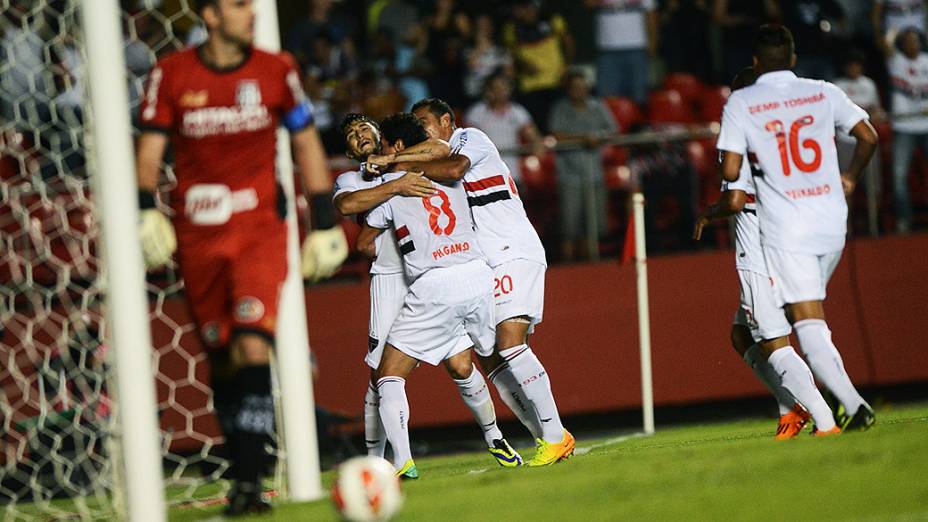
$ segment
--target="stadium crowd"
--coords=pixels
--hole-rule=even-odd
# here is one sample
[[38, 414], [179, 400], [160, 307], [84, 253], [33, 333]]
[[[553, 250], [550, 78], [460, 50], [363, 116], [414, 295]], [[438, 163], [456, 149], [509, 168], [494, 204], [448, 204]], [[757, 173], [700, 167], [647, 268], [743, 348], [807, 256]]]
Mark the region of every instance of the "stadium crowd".
[[[924, 159], [928, 150], [928, 116], [887, 119], [885, 114], [924, 111], [928, 79], [924, 40], [927, 6], [923, 0], [529, 0], [463, 2], [452, 0], [308, 0], [280, 3], [282, 45], [297, 58], [334, 175], [348, 168], [337, 123], [347, 113], [362, 113], [379, 120], [431, 95], [449, 101], [462, 123], [485, 130], [501, 150], [553, 261], [618, 253], [625, 233], [627, 192], [641, 188], [648, 199], [649, 248], [655, 252], [696, 248], [690, 237], [696, 215], [718, 193], [714, 143], [710, 139], [620, 147], [606, 141], [621, 134], [718, 122], [735, 71], [750, 63], [751, 33], [761, 22], [780, 22], [791, 28], [797, 40], [798, 75], [834, 81], [870, 111], [884, 144], [871, 169], [879, 215], [868, 223], [866, 190], [856, 196], [855, 230], [907, 232], [925, 221]], [[4, 117], [17, 122], [31, 118], [50, 125], [42, 135], [65, 165], [45, 163], [43, 169], [74, 168], [82, 163], [67, 126], [80, 117], [79, 86], [67, 81], [79, 58], [72, 44], [55, 30], [55, 12], [44, 30], [27, 34], [23, 18], [43, 16], [18, 0], [5, 12], [0, 49], [10, 65], [0, 75], [4, 101], [23, 99], [23, 90], [40, 85], [50, 94], [27, 115], [17, 103], [4, 103]], [[138, 105], [142, 79], [158, 55], [201, 41], [205, 34], [183, 0], [124, 0], [126, 38], [132, 103]], [[57, 65], [52, 81], [29, 63], [29, 55], [41, 61], [47, 53]], [[729, 245], [728, 227], [719, 226], [709, 234], [720, 247]], [[44, 10], [55, 10], [52, 0]]]

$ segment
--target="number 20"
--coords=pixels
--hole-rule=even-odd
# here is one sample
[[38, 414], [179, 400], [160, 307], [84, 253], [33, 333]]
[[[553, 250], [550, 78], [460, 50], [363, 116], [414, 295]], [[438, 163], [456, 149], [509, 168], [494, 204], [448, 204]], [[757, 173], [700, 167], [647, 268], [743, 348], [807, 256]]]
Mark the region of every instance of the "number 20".
[[494, 297], [499, 297], [504, 294], [508, 294], [512, 291], [513, 287], [512, 279], [509, 275], [505, 275], [501, 278], [495, 278], [495, 288]]
[[822, 159], [822, 152], [819, 143], [815, 140], [810, 138], [802, 141], [802, 147], [813, 151], [813, 159], [808, 163], [802, 158], [799, 141], [799, 131], [802, 127], [810, 125], [815, 122], [813, 116], [807, 115], [796, 120], [790, 126], [789, 135], [787, 139], [784, 123], [780, 120], [772, 120], [765, 125], [765, 129], [774, 133], [777, 140], [783, 174], [788, 177], [791, 173], [790, 158], [798, 170], [805, 173], [810, 173], [815, 171], [820, 167]]

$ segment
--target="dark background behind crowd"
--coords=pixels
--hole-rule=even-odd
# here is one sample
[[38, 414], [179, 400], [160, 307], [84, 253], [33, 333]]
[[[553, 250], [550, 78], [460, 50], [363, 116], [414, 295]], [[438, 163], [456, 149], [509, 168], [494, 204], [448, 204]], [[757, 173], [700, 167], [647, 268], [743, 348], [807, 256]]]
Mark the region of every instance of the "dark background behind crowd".
[[[653, 253], [700, 248], [690, 237], [697, 212], [716, 199], [719, 184], [713, 138], [629, 146], [612, 146], [607, 140], [638, 131], [703, 128], [719, 120], [732, 76], [750, 63], [753, 32], [760, 23], [777, 22], [788, 25], [797, 40], [798, 75], [834, 81], [870, 113], [881, 135], [882, 151], [870, 169], [871, 187], [854, 195], [852, 225], [857, 233], [907, 232], [928, 225], [925, 155], [928, 150], [928, 117], [915, 114], [928, 108], [928, 55], [924, 54], [925, 0], [373, 0], [279, 0], [282, 45], [297, 58], [335, 174], [350, 168], [336, 125], [346, 113], [361, 112], [379, 120], [427, 96], [441, 97], [455, 108], [459, 123], [484, 129], [501, 150], [553, 262], [619, 254], [626, 233], [628, 193], [641, 189], [647, 197], [648, 246]], [[60, 169], [82, 169], [78, 136], [69, 131], [80, 120], [80, 86], [66, 81], [81, 56], [57, 27], [66, 16], [62, 0], [51, 0], [38, 12], [26, 0], [13, 0], [3, 15], [1, 51], [7, 65], [0, 68], [4, 120], [40, 131], [32, 134], [57, 160], [43, 162], [43, 177]], [[157, 57], [205, 37], [185, 0], [123, 0], [130, 96], [136, 105], [142, 79]], [[725, 223], [716, 225], [704, 247], [728, 247], [730, 234]], [[26, 104], [24, 92], [38, 85], [48, 92]], [[872, 220], [866, 215], [868, 191], [878, 204]], [[52, 72], [30, 72], [49, 59], [55, 64]], [[887, 118], [893, 112], [910, 114], [905, 119]], [[44, 15], [46, 24], [32, 23]]]

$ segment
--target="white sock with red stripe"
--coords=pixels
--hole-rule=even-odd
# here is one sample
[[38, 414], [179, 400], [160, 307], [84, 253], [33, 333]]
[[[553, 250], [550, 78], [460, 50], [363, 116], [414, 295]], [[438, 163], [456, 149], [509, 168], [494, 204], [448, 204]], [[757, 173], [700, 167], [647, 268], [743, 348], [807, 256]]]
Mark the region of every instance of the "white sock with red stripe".
[[791, 393], [783, 386], [778, 374], [763, 355], [763, 352], [759, 344], [754, 344], [747, 350], [743, 356], [744, 360], [758, 378], [771, 392], [774, 396], [777, 402], [780, 416], [789, 413], [797, 402]]
[[493, 447], [493, 441], [504, 438], [498, 426], [494, 407], [489, 390], [483, 375], [472, 366], [470, 377], [460, 380], [454, 379], [462, 399], [471, 411], [482, 430], [486, 442], [489, 447]]
[[812, 416], [818, 430], [827, 432], [836, 425], [830, 409], [816, 386], [811, 372], [803, 359], [799, 357], [790, 345], [776, 350], [769, 356], [768, 361], [780, 377], [782, 384]]
[[405, 379], [389, 375], [378, 380], [377, 385], [380, 398], [379, 412], [389, 442], [393, 450], [395, 466], [399, 471], [407, 461], [412, 458], [411, 454], [408, 430], [409, 410], [408, 402], [405, 390]]
[[367, 389], [364, 400], [364, 420], [365, 442], [368, 455], [382, 457], [384, 456], [387, 441], [383, 425], [380, 418], [379, 407], [380, 400], [377, 391], [372, 383], [368, 382]]
[[562, 441], [564, 436], [564, 430], [552, 392], [549, 378], [545, 369], [528, 345], [524, 344], [498, 352], [507, 361], [509, 369], [519, 384], [524, 396], [533, 408], [541, 429], [541, 438], [548, 442], [555, 443]]
[[854, 386], [845, 370], [842, 357], [833, 343], [831, 332], [824, 320], [816, 319], [808, 319], [796, 322], [794, 326], [801, 349], [809, 366], [817, 379], [839, 400], [848, 414], [853, 415], [860, 406], [866, 403]]

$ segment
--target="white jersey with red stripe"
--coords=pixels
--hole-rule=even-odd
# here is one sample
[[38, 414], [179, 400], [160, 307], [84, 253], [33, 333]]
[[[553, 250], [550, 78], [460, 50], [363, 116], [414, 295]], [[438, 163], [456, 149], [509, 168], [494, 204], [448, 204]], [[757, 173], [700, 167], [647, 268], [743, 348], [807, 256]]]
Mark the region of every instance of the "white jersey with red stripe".
[[733, 91], [725, 107], [717, 148], [746, 156], [749, 149], [757, 154], [760, 171], [754, 177], [757, 193], [761, 238], [764, 245], [788, 251], [819, 255], [842, 250], [845, 241], [847, 209], [838, 167], [835, 139], [835, 127], [847, 134], [858, 122], [867, 118], [866, 112], [849, 100], [845, 93], [831, 83], [801, 78], [790, 71], [783, 70], [762, 74], [754, 85]]
[[452, 152], [468, 157], [471, 164], [463, 179], [463, 185], [476, 227], [478, 240], [492, 268], [511, 260], [524, 259], [546, 264], [545, 252], [537, 233], [528, 218], [509, 170], [502, 160], [496, 147], [485, 133], [475, 128], [456, 128], [449, 141]]
[[[431, 269], [443, 268], [464, 264], [470, 261], [486, 259], [478, 243], [462, 182], [449, 184], [433, 184], [437, 194], [425, 198], [395, 196], [372, 210], [366, 217], [366, 223], [372, 227], [383, 229], [392, 228], [395, 232], [407, 275], [411, 283]], [[401, 177], [404, 173], [392, 173], [382, 176], [385, 182]]]
[[[377, 237], [375, 241], [376, 255], [370, 269], [370, 275], [400, 274], [404, 272], [403, 262], [399, 252], [394, 231], [390, 230]], [[367, 176], [359, 171], [350, 171], [339, 175], [335, 182], [333, 200], [340, 195], [376, 187], [384, 182], [383, 176]], [[358, 215], [358, 222], [363, 221], [364, 213]]]
[[756, 191], [752, 175], [752, 168], [757, 169], [757, 159], [755, 154], [749, 151], [747, 157], [743, 160], [739, 178], [733, 182], [723, 181], [721, 189], [723, 193], [732, 190], [739, 190], [746, 193], [746, 202], [742, 211], [732, 216], [735, 226], [735, 237], [736, 269], [751, 271], [763, 275], [767, 275], [766, 265], [762, 249], [756, 199]]

